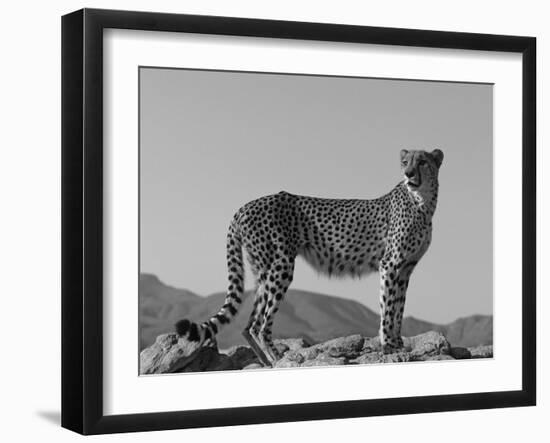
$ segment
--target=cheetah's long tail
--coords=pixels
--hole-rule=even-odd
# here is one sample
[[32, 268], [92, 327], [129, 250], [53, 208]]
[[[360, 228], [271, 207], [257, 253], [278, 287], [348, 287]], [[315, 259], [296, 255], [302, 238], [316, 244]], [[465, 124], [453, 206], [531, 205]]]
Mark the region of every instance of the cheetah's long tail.
[[236, 314], [242, 302], [242, 297], [244, 290], [244, 266], [241, 239], [234, 219], [230, 226], [227, 237], [227, 249], [228, 289], [224, 304], [218, 312], [207, 321], [201, 324], [193, 323], [186, 319], [178, 321], [175, 325], [176, 333], [180, 336], [185, 336], [190, 341], [199, 341], [202, 343], [208, 339], [213, 339], [224, 324], [228, 324]]

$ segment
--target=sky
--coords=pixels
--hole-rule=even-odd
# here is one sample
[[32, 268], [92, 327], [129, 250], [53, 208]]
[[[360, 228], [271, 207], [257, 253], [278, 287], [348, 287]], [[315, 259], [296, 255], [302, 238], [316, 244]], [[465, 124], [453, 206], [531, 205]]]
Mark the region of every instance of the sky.
[[[330, 198], [376, 198], [390, 191], [401, 179], [399, 153], [401, 149], [441, 149], [445, 156], [439, 175], [440, 187], [438, 206], [433, 219], [432, 244], [412, 275], [407, 295], [405, 315], [439, 323], [446, 323], [470, 314], [493, 314], [493, 85], [478, 84], [174, 69], [140, 68], [140, 271], [155, 274], [166, 284], [204, 295], [224, 291], [226, 286], [226, 235], [230, 220], [237, 209], [250, 200], [284, 190], [290, 193]], [[310, 268], [302, 259], [297, 259], [292, 287], [356, 300], [378, 311], [378, 274], [359, 279], [328, 279]], [[247, 287], [252, 287], [252, 280], [247, 273]]]

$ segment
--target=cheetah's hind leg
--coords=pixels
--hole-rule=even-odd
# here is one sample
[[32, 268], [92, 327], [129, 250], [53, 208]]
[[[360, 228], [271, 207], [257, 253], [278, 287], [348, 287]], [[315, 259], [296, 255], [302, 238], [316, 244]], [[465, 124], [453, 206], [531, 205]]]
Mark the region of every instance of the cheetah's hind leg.
[[263, 314], [265, 307], [265, 301], [262, 297], [262, 284], [260, 284], [257, 289], [257, 294], [253, 309], [246, 327], [241, 333], [250, 346], [260, 361], [263, 366], [270, 367], [272, 366], [270, 360], [262, 350], [259, 344], [259, 340], [255, 331], [257, 323]]
[[261, 349], [257, 341], [254, 337], [249, 330], [245, 329], [242, 333], [243, 336], [249, 344], [256, 355], [264, 367], [272, 367], [272, 364], [268, 358], [265, 354]]
[[265, 283], [265, 289], [262, 295], [262, 311], [257, 311], [258, 313], [255, 325], [260, 327], [255, 329], [259, 340], [258, 344], [260, 348], [270, 361], [272, 366], [275, 366], [278, 360], [282, 359], [282, 354], [275, 346], [272, 339], [272, 330], [274, 318], [293, 278], [294, 266], [294, 257], [289, 257], [273, 263]]

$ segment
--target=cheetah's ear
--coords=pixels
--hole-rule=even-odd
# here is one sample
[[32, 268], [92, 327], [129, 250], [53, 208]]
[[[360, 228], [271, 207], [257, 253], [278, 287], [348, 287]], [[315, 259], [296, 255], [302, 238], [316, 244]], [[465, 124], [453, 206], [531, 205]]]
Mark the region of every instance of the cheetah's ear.
[[438, 168], [441, 166], [444, 156], [443, 152], [441, 150], [437, 149], [436, 149], [432, 151], [431, 154], [435, 161]]
[[402, 162], [405, 158], [409, 151], [404, 149], [400, 151], [400, 159]]

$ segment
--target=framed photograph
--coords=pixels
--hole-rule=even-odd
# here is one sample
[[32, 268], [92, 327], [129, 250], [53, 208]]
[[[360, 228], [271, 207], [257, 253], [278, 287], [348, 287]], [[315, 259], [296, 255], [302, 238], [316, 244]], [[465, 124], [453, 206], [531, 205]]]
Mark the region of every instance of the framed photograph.
[[536, 399], [536, 269], [535, 38], [221, 17], [83, 9], [62, 18], [62, 271], [62, 426], [83, 434], [93, 434], [535, 405]]

